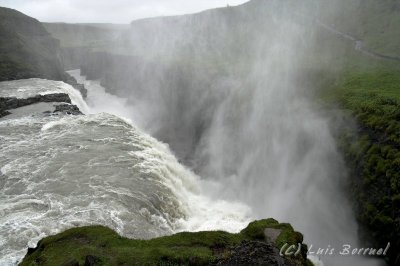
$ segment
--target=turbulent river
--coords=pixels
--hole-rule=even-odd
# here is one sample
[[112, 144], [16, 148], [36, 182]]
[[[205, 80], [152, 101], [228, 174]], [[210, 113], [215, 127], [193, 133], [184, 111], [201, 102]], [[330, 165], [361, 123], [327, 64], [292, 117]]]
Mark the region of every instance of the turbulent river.
[[213, 229], [221, 229], [234, 232], [243, 228], [249, 221], [249, 208], [242, 204], [223, 201], [210, 198], [202, 190], [213, 184], [203, 184], [200, 178], [180, 164], [170, 151], [168, 145], [161, 143], [143, 132], [127, 119], [122, 118], [129, 109], [124, 100], [106, 93], [102, 87], [95, 81], [86, 82], [88, 93], [87, 104], [82, 98], [80, 94], [70, 86], [61, 82], [36, 79], [0, 82], [0, 96], [24, 98], [34, 95], [64, 92], [69, 94], [71, 99], [86, 115], [80, 116], [46, 115], [39, 112], [41, 104], [16, 109], [8, 116], [0, 120], [0, 191], [0, 265], [15, 265], [22, 259], [29, 247], [34, 247], [40, 238], [77, 226], [96, 224], [107, 225], [127, 237], [142, 238], [149, 238], [185, 230], [191, 231]]
[[[338, 248], [343, 244], [357, 245], [357, 226], [350, 212], [349, 204], [341, 195], [334, 181], [339, 168], [331, 169], [337, 159], [337, 153], [324, 118], [318, 115], [298, 97], [287, 97], [284, 91], [251, 98], [255, 114], [263, 114], [246, 122], [260, 121], [245, 128], [253, 129], [265, 125], [269, 126], [256, 131], [243, 132], [243, 140], [231, 134], [234, 130], [225, 132], [213, 131], [209, 132], [209, 147], [221, 152], [215, 153], [211, 165], [225, 165], [236, 166], [240, 171], [238, 175], [225, 179], [200, 177], [179, 162], [167, 144], [160, 142], [144, 132], [137, 126], [142, 113], [126, 100], [110, 94], [96, 81], [86, 80], [77, 69], [70, 72], [79, 82], [84, 83], [89, 95], [84, 101], [78, 91], [63, 82], [35, 79], [0, 82], [0, 97], [26, 98], [40, 94], [66, 93], [85, 115], [79, 116], [43, 113], [53, 103], [39, 103], [11, 110], [12, 114], [0, 119], [0, 265], [16, 265], [25, 255], [28, 247], [34, 247], [40, 239], [72, 227], [98, 224], [107, 226], [128, 237], [145, 239], [185, 231], [214, 230], [219, 229], [236, 232], [245, 227], [250, 220], [271, 217], [290, 223], [305, 235], [305, 242], [315, 249], [321, 248], [325, 251], [333, 247]], [[378, 265], [378, 262], [357, 257], [328, 256], [322, 259], [325, 265]], [[227, 100], [221, 108], [221, 119], [215, 121], [214, 129], [228, 128], [219, 125], [225, 121], [223, 115], [241, 111]], [[223, 161], [240, 154], [233, 165]], [[279, 105], [284, 101], [291, 106]]]

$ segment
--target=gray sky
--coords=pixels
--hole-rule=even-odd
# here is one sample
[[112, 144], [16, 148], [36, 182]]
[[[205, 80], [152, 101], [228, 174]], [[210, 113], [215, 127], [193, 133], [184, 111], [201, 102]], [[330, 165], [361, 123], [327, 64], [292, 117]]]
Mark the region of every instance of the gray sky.
[[75, 23], [80, 22], [84, 23], [91, 22], [120, 23], [128, 23], [135, 19], [158, 16], [173, 15], [192, 13], [207, 9], [229, 5], [236, 5], [249, 1], [247, 0], [0, 0], [0, 6], [9, 7], [20, 11], [43, 22], [64, 22]]

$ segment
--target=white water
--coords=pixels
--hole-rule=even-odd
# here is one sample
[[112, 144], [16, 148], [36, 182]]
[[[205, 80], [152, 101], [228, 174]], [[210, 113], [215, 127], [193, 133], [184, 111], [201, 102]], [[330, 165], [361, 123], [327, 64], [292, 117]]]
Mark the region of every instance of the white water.
[[[193, 51], [183, 56], [194, 68], [180, 69], [174, 60], [164, 63], [170, 67], [160, 69], [145, 61], [134, 62], [130, 71], [136, 83], [128, 83], [132, 87], [116, 90], [117, 95], [126, 95], [130, 100], [126, 115], [155, 137], [169, 143], [176, 154], [189, 165], [204, 179], [214, 184], [206, 190], [208, 196], [229, 201], [239, 201], [251, 208], [251, 218], [273, 217], [282, 222], [288, 222], [305, 235], [305, 242], [318, 248], [335, 247], [337, 256], [324, 256], [325, 265], [375, 265], [375, 261], [353, 256], [343, 257], [337, 254], [344, 244], [365, 248], [358, 240], [358, 228], [352, 209], [352, 204], [346, 197], [345, 191], [348, 174], [341, 155], [336, 146], [332, 131], [335, 126], [330, 123], [330, 118], [312, 96], [313, 84], [310, 85], [309, 73], [317, 72], [313, 52], [318, 46], [313, 25], [300, 23], [294, 19], [289, 5], [283, 8], [280, 1], [269, 1], [274, 4], [266, 7], [268, 19], [247, 26], [248, 13], [244, 11], [243, 20], [233, 25], [239, 28], [233, 34], [230, 21], [218, 16], [204, 14], [200, 17], [184, 17], [175, 24], [163, 24], [162, 20], [155, 21], [155, 25], [148, 24], [144, 32], [133, 24], [131, 31], [132, 52], [140, 57], [144, 54], [162, 54], [161, 58], [178, 58], [188, 46], [194, 46]], [[216, 73], [208, 70], [202, 57], [212, 48], [216, 56], [229, 48], [232, 39], [241, 43], [241, 36], [247, 36], [248, 27], [257, 29], [256, 34], [237, 51], [222, 59], [244, 58], [245, 62], [234, 62], [232, 66], [224, 66]], [[208, 34], [213, 26], [218, 28], [218, 36]], [[129, 77], [121, 75], [120, 83], [129, 82]], [[247, 56], [239, 57], [241, 49]], [[141, 45], [149, 43], [153, 46]]]
[[[202, 180], [193, 173], [186, 169], [186, 175], [191, 177], [191, 181], [189, 186], [192, 193], [186, 194], [182, 199], [189, 207], [189, 215], [183, 220], [179, 230], [190, 231], [215, 230], [225, 230], [231, 232], [237, 232], [245, 227], [250, 220], [250, 210], [248, 206], [236, 202], [230, 203], [209, 197], [207, 191], [214, 189], [220, 185], [215, 182]], [[88, 92], [86, 101], [89, 107], [89, 112], [94, 113], [105, 112], [119, 116], [134, 124], [140, 114], [135, 113], [135, 108], [129, 105], [126, 99], [115, 96], [106, 92], [104, 87], [99, 84], [99, 81], [93, 80], [88, 80], [83, 76], [80, 75], [80, 69], [68, 71], [79, 83], [84, 84]], [[177, 163], [170, 150], [168, 148], [168, 153], [173, 160], [177, 167], [183, 168], [183, 166]], [[181, 190], [176, 190], [175, 194], [188, 193]], [[165, 146], [166, 144], [157, 143]]]
[[[233, 113], [240, 117], [243, 110], [233, 103], [239, 98], [246, 98], [242, 91], [229, 95], [221, 105], [207, 138], [211, 156], [208, 175], [214, 177], [196, 184], [196, 188], [204, 188], [200, 195], [206, 196], [197, 199], [192, 196], [184, 198], [204, 210], [200, 216], [193, 212], [184, 223], [184, 227], [190, 230], [223, 228], [229, 231], [240, 230], [241, 223], [231, 223], [235, 220], [244, 221], [250, 214], [251, 219], [258, 219], [273, 217], [283, 222], [290, 221], [296, 229], [305, 234], [305, 243], [312, 244], [314, 249], [334, 247], [338, 253], [343, 244], [350, 244], [355, 247], [360, 246], [357, 242], [357, 226], [345, 197], [340, 193], [338, 176], [344, 176], [346, 173], [336, 173], [337, 169], [345, 169], [341, 162], [332, 137], [329, 131], [328, 120], [317, 113], [304, 97], [295, 96], [287, 103], [287, 91], [275, 91], [276, 95], [271, 91], [267, 93], [260, 87], [254, 93], [253, 109], [239, 129], [224, 121]], [[88, 102], [91, 109], [105, 108], [110, 112], [134, 119], [137, 114], [133, 106], [129, 107], [124, 99], [105, 93], [103, 88], [95, 81], [88, 81], [77, 70], [68, 72], [84, 83], [88, 90]], [[338, 255], [323, 258], [325, 265], [379, 265], [379, 262], [368, 260], [358, 257], [342, 257]], [[228, 207], [226, 201], [233, 202], [239, 200], [252, 209], [241, 209], [236, 206]], [[226, 179], [222, 178], [227, 170], [235, 173]], [[317, 265], [324, 265], [317, 257], [310, 256]], [[224, 199], [223, 204], [214, 201], [210, 202], [209, 197], [216, 199]], [[246, 154], [245, 157], [231, 158], [237, 154]], [[103, 105], [105, 99], [110, 99], [110, 105]], [[286, 104], [276, 105], [284, 100]], [[232, 165], [234, 169], [225, 169]], [[262, 129], [258, 128], [262, 125], [266, 126]], [[213, 206], [207, 210], [202, 208]], [[201, 219], [204, 214], [207, 218]], [[222, 214], [217, 212], [225, 210]], [[288, 151], [294, 151], [293, 155]]]
[[43, 79], [35, 78], [27, 79], [9, 81], [5, 81], [1, 82], [1, 86], [0, 97], [15, 97], [19, 99], [27, 98], [32, 97], [38, 95], [43, 95], [57, 93], [64, 93], [69, 95], [72, 103], [78, 106], [82, 113], [88, 113], [89, 111], [88, 107], [86, 103], [82, 98], [80, 92], [75, 89], [71, 86], [63, 82], [59, 81], [51, 81]]
[[[2, 177], [10, 194], [4, 194], [2, 200], [9, 210], [1, 224], [7, 229], [1, 232], [10, 241], [3, 245], [20, 252], [4, 259], [7, 262], [22, 256], [24, 241], [50, 233], [47, 228], [55, 228], [55, 233], [72, 225], [68, 221], [77, 221], [76, 225], [95, 222], [108, 225], [129, 236], [142, 236], [143, 230], [149, 233], [146, 237], [182, 230], [195, 230], [213, 228], [236, 230], [250, 218], [272, 217], [293, 223], [295, 228], [304, 233], [306, 242], [316, 247], [325, 248], [349, 243], [362, 247], [357, 241], [357, 227], [349, 204], [342, 192], [341, 184], [346, 178], [345, 168], [330, 131], [329, 121], [312, 102], [306, 92], [311, 89], [303, 87], [294, 78], [306, 70], [309, 57], [305, 47], [314, 45], [312, 36], [306, 27], [302, 27], [292, 21], [290, 13], [276, 18], [272, 9], [269, 29], [261, 33], [250, 47], [246, 47], [254, 60], [253, 68], [244, 75], [251, 85], [228, 74], [209, 86], [195, 80], [192, 90], [172, 85], [167, 91], [165, 76], [151, 72], [147, 79], [151, 81], [149, 87], [144, 87], [135, 105], [130, 105], [124, 100], [107, 94], [94, 82], [90, 84], [88, 113], [109, 112], [125, 117], [142, 126], [148, 132], [157, 133], [180, 144], [182, 135], [194, 134], [192, 128], [205, 115], [211, 116], [209, 126], [201, 137], [199, 146], [195, 147], [195, 159], [200, 161], [199, 172], [208, 182], [203, 181], [179, 165], [166, 146], [155, 141], [119, 118], [102, 114], [79, 118], [65, 118], [61, 121], [51, 118], [26, 118], [2, 123], [2, 147], [5, 151], [1, 163], [6, 165]], [[153, 51], [144, 44], [143, 48], [149, 55], [163, 47], [171, 58], [187, 44], [197, 44], [200, 40], [193, 37], [205, 35], [200, 20], [195, 23], [198, 27], [196, 31], [189, 27], [183, 33], [169, 25], [160, 31], [147, 31], [150, 40], [154, 36]], [[105, 192], [115, 208], [109, 213], [104, 203], [82, 218], [80, 214], [90, 206], [79, 206], [80, 202], [97, 202]], [[367, 265], [374, 264], [355, 257], [333, 258], [327, 257], [328, 265]], [[82, 172], [90, 174], [75, 184], [86, 197], [79, 198], [68, 186], [60, 192], [58, 188], [72, 177], [82, 176]], [[145, 186], [148, 182], [140, 173], [154, 177], [158, 195], [148, 193], [154, 189]], [[217, 17], [213, 26], [221, 25], [221, 36], [230, 27]], [[208, 40], [201, 40], [198, 48], [206, 50], [212, 46]], [[24, 179], [37, 184], [34, 190], [25, 188]], [[121, 165], [135, 172], [114, 172], [113, 165], [121, 169]], [[28, 191], [29, 200], [18, 201], [21, 191]], [[48, 194], [54, 197], [47, 203], [40, 203], [41, 197]], [[139, 43], [145, 32], [133, 36], [133, 43]], [[66, 175], [58, 179], [54, 169], [65, 171]], [[131, 195], [127, 188], [134, 187], [138, 195]], [[126, 224], [128, 220], [137, 222], [132, 229]], [[225, 39], [213, 34], [212, 38], [224, 43]], [[108, 165], [112, 170], [104, 172], [102, 165]], [[33, 150], [24, 157], [18, 158], [27, 150]], [[167, 39], [172, 39], [171, 45], [163, 45]], [[138, 201], [144, 204], [127, 208]], [[79, 200], [69, 203], [71, 195]], [[190, 129], [178, 136], [182, 128]], [[11, 130], [21, 133], [12, 137]], [[53, 176], [42, 176], [50, 170]], [[75, 174], [67, 169], [80, 169]], [[59, 158], [53, 154], [68, 154]], [[15, 220], [11, 214], [21, 214]], [[96, 147], [107, 148], [106, 153]], [[10, 199], [17, 199], [18, 204], [14, 204]], [[51, 216], [57, 208], [55, 219]], [[85, 144], [74, 147], [76, 142]], [[242, 204], [230, 203], [239, 200]], [[197, 73], [187, 73], [196, 77]], [[215, 201], [216, 197], [225, 201]], [[41, 216], [35, 219], [36, 212]]]
[[[347, 170], [332, 134], [335, 127], [312, 95], [314, 89], [318, 89], [311, 81], [310, 74], [319, 73], [319, 61], [314, 53], [322, 48], [318, 42], [316, 25], [295, 19], [293, 7], [299, 1], [253, 1], [254, 6], [262, 15], [248, 9], [226, 9], [224, 15], [214, 12], [176, 18], [170, 21], [158, 19], [139, 25], [133, 23], [127, 38], [131, 41], [130, 52], [144, 60], [131, 63], [130, 70], [120, 69], [117, 62], [109, 73], [119, 84], [127, 82], [130, 86], [115, 88], [115, 93], [129, 98], [133, 110], [132, 117], [145, 131], [170, 144], [173, 151], [203, 178], [217, 184], [206, 190], [213, 196], [228, 201], [238, 200], [251, 208], [251, 218], [273, 217], [282, 222], [288, 222], [305, 235], [305, 242], [319, 248], [335, 247], [337, 254], [344, 244], [365, 248], [358, 240], [358, 228], [352, 209], [352, 204], [346, 197]], [[335, 255], [322, 257], [326, 265], [373, 265], [377, 262], [360, 257]], [[155, 55], [167, 61], [154, 65], [145, 60], [147, 55]], [[135, 81], [130, 83], [131, 77], [123, 74], [130, 73]], [[183, 59], [183, 67], [175, 62]], [[137, 114], [146, 114], [138, 119]]]
[[[242, 229], [249, 221], [249, 210], [245, 205], [214, 199], [204, 196], [200, 179], [190, 171], [179, 164], [166, 145], [145, 134], [124, 119], [105, 113], [91, 114], [84, 116], [50, 116], [39, 114], [20, 118], [0, 120], [0, 164], [1, 168], [0, 183], [0, 265], [15, 265], [25, 255], [27, 247], [34, 247], [39, 239], [72, 227], [93, 224], [105, 225], [128, 237], [149, 238], [184, 230], [193, 231], [211, 229], [221, 229], [231, 231]], [[1, 88], [18, 88], [23, 83], [23, 98], [29, 92], [41, 93], [58, 92], [68, 92], [75, 103], [90, 113], [95, 113], [95, 105], [86, 106], [81, 97], [67, 85], [55, 81], [35, 80], [0, 83]], [[102, 104], [101, 97], [115, 99], [109, 102], [117, 103], [118, 99], [89, 86], [89, 103], [96, 99]]]

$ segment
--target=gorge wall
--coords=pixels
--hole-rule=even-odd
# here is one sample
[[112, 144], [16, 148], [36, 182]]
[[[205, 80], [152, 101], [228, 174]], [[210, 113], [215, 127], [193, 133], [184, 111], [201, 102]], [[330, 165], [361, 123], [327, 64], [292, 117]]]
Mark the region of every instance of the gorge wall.
[[34, 78], [40, 78], [67, 82], [79, 90], [85, 97], [86, 91], [83, 86], [77, 84], [76, 80], [65, 72], [61, 55], [60, 42], [48, 33], [41, 23], [37, 20], [12, 9], [0, 7], [0, 81], [21, 79]]

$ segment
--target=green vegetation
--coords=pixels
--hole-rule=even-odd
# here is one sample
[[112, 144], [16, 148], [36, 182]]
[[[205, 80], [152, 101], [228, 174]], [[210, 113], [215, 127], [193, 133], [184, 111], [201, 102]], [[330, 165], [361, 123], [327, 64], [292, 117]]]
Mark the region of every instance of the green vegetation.
[[400, 2], [393, 0], [338, 0], [334, 1], [330, 0], [321, 0], [319, 3], [322, 14], [323, 22], [341, 31], [351, 35], [363, 41], [367, 49], [371, 50], [378, 53], [390, 56], [400, 57], [400, 36], [399, 32], [400, 18]]
[[347, 124], [342, 127], [339, 145], [345, 156], [346, 161], [351, 169], [350, 177], [351, 187], [356, 204], [357, 217], [361, 224], [365, 227], [366, 239], [371, 240], [377, 245], [385, 246], [390, 241], [393, 247], [389, 256], [393, 262], [398, 255], [394, 252], [400, 248], [400, 121], [400, 70], [390, 67], [362, 71], [353, 71], [346, 75], [327, 95], [327, 99], [333, 100], [341, 105], [356, 121], [357, 127], [352, 127]]
[[[302, 235], [294, 230], [289, 224], [280, 224], [273, 219], [251, 222], [248, 227], [237, 234], [233, 234], [221, 231], [216, 231], [189, 233], [185, 232], [149, 240], [133, 240], [122, 237], [110, 229], [100, 226], [91, 226], [71, 229], [57, 235], [48, 237], [40, 241], [37, 248], [29, 253], [20, 265], [62, 265], [73, 262], [83, 265], [86, 257], [90, 255], [94, 257], [99, 265], [207, 265], [214, 262], [218, 256], [229, 256], [228, 248], [239, 245], [243, 240], [265, 240], [264, 229], [271, 228], [282, 230], [274, 244], [279, 247], [285, 243], [294, 244], [301, 243], [303, 239]], [[297, 265], [306, 265], [305, 258], [296, 256]]]

